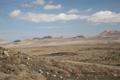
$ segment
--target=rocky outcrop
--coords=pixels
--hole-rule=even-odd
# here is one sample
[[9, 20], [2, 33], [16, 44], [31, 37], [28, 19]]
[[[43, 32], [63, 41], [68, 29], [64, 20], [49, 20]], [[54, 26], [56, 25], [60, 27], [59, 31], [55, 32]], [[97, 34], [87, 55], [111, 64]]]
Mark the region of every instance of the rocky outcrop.
[[49, 36], [44, 36], [43, 39], [51, 39], [55, 37]]
[[0, 47], [0, 55], [4, 55], [9, 56], [10, 54], [10, 50], [9, 50], [5, 48]]
[[10, 43], [2, 39], [0, 39], [0, 44], [3, 44]]
[[120, 37], [120, 31], [116, 30], [110, 31], [112, 30], [105, 30], [105, 31], [95, 37]]
[[31, 39], [35, 40], [40, 40], [42, 38], [38, 37], [35, 37]]
[[21, 40], [16, 40], [13, 42], [17, 43], [22, 41]]
[[5, 48], [1, 47], [0, 48], [0, 80], [47, 80], [46, 77], [34, 70], [30, 69], [30, 68], [32, 64], [31, 64], [33, 59], [31, 57], [20, 52], [17, 53], [13, 51], [11, 51]]
[[75, 38], [86, 38], [82, 35], [78, 35], [80, 36], [72, 37]]

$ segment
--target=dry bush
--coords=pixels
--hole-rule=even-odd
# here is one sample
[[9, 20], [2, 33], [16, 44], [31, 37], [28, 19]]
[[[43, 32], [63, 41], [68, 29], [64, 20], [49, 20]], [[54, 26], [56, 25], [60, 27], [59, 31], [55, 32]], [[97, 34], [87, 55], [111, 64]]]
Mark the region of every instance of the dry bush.
[[33, 80], [29, 77], [25, 76], [21, 77], [20, 78], [19, 76], [20, 80]]
[[60, 69], [56, 67], [49, 66], [45, 66], [45, 70], [46, 70], [51, 73], [53, 74], [57, 74], [61, 75], [70, 76], [70, 73], [63, 69]]
[[52, 65], [52, 61], [48, 58], [43, 56], [39, 56], [38, 59], [38, 61], [45, 64], [49, 64]]
[[5, 80], [33, 80], [29, 77], [25, 76], [9, 76], [4, 79]]
[[26, 75], [27, 72], [25, 71], [29, 70], [24, 66], [18, 65], [7, 64], [4, 64], [3, 66], [2, 64], [1, 71], [7, 74], [20, 75]]
[[7, 76], [2, 72], [0, 72], [0, 80], [5, 80], [3, 79]]
[[103, 75], [110, 76], [110, 72], [109, 72], [106, 71], [102, 73], [105, 74]]
[[5, 62], [11, 63], [15, 63], [19, 64], [20, 63], [20, 59], [16, 56], [6, 56], [3, 58], [7, 61]]
[[57, 64], [56, 65], [56, 66], [67, 71], [72, 74], [77, 75], [83, 74], [82, 73], [81, 69], [77, 68], [79, 67], [72, 66], [69, 64], [59, 63]]
[[33, 80], [46, 80], [46, 79], [43, 75], [39, 74], [33, 74], [35, 75], [31, 74], [30, 76], [32, 79]]

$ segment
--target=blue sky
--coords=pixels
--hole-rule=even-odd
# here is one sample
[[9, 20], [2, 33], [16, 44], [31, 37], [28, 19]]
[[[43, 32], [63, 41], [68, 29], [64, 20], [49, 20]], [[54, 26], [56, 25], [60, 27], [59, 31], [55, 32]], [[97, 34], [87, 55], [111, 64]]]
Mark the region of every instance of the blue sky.
[[71, 37], [79, 35], [83, 35], [87, 37], [94, 36], [102, 32], [107, 29], [112, 30], [119, 30], [120, 32], [120, 0], [0, 0], [0, 39], [8, 40], [9, 41], [13, 41], [17, 39], [23, 40], [28, 38], [32, 38], [38, 36], [42, 37], [44, 36], [51, 35], [57, 37], [63, 35], [69, 37]]

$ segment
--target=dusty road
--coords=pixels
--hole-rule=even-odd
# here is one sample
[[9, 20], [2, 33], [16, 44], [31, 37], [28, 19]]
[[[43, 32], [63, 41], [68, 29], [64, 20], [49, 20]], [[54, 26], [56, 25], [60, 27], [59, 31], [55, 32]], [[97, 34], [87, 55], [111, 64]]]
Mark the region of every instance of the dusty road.
[[118, 66], [106, 65], [93, 63], [80, 62], [74, 61], [63, 60], [62, 62], [69, 63], [71, 63], [73, 65], [94, 65], [98, 67], [107, 68], [111, 69], [120, 70], [120, 66]]

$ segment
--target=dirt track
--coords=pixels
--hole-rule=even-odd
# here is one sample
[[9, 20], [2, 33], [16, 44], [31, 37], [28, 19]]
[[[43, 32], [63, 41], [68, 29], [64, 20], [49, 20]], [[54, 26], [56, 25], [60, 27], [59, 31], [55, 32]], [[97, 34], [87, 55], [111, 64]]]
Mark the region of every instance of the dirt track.
[[116, 66], [106, 65], [93, 63], [80, 62], [72, 61], [64, 60], [63, 62], [67, 63], [71, 63], [71, 64], [75, 65], [79, 64], [77, 65], [94, 65], [98, 67], [108, 68], [111, 69], [120, 70], [120, 66]]

